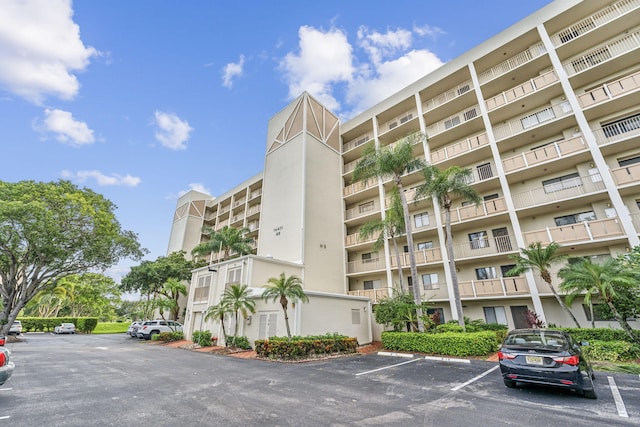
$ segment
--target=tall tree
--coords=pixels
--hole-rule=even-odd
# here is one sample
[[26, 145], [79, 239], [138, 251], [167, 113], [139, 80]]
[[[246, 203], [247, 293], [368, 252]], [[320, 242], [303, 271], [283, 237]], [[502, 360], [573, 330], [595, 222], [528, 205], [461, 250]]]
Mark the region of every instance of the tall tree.
[[451, 214], [452, 198], [457, 197], [473, 203], [477, 205], [482, 201], [476, 190], [469, 185], [470, 179], [472, 175], [472, 171], [467, 168], [462, 168], [455, 166], [450, 167], [443, 171], [434, 166], [430, 165], [423, 168], [423, 172], [425, 183], [418, 187], [416, 194], [417, 199], [424, 196], [436, 198], [438, 202], [445, 212], [445, 222], [446, 248], [449, 261], [449, 268], [452, 279], [452, 285], [459, 325], [466, 330], [463, 313], [453, 247], [453, 240], [451, 228]]
[[559, 245], [554, 242], [549, 243], [546, 247], [543, 247], [541, 242], [534, 242], [526, 248], [520, 248], [520, 254], [509, 256], [517, 265], [506, 273], [507, 276], [515, 276], [520, 275], [529, 270], [537, 270], [540, 274], [542, 278], [548, 285], [557, 301], [560, 306], [574, 322], [579, 329], [581, 326], [571, 311], [564, 302], [553, 285], [551, 274], [549, 270], [553, 264], [559, 263], [566, 259], [566, 256], [558, 254]]
[[414, 299], [417, 307], [418, 326], [419, 332], [424, 332], [424, 323], [422, 319], [421, 297], [416, 264], [409, 210], [402, 181], [402, 176], [410, 172], [424, 167], [425, 163], [422, 159], [413, 157], [413, 146], [425, 139], [424, 135], [420, 133], [415, 133], [398, 141], [392, 146], [386, 146], [376, 149], [375, 144], [370, 144], [365, 148], [363, 155], [354, 168], [353, 177], [354, 181], [364, 181], [371, 178], [377, 178], [382, 179], [391, 178], [399, 194], [403, 212], [406, 235], [409, 252], [409, 259]]
[[240, 255], [244, 255], [252, 253], [253, 249], [251, 245], [254, 240], [246, 235], [251, 231], [247, 227], [239, 228], [225, 226], [219, 231], [215, 231], [213, 228], [204, 226], [202, 231], [211, 235], [209, 240], [200, 244], [193, 248], [192, 254], [202, 256], [219, 251], [223, 251], [223, 258], [226, 262], [229, 258], [232, 251]]
[[266, 301], [271, 300], [274, 302], [278, 300], [283, 310], [288, 339], [291, 340], [291, 334], [288, 315], [288, 304], [290, 299], [293, 302], [300, 301], [305, 303], [309, 300], [303, 289], [302, 282], [297, 276], [293, 275], [287, 277], [285, 273], [281, 273], [279, 277], [270, 277], [261, 297]]
[[226, 347], [228, 343], [226, 339], [227, 335], [225, 325], [225, 319], [226, 315], [232, 313], [233, 311], [229, 304], [229, 301], [222, 299], [218, 304], [210, 306], [208, 308], [205, 315], [205, 321], [213, 320], [217, 320], [220, 322], [223, 334], [223, 337]]
[[385, 238], [391, 239], [398, 267], [399, 281], [399, 288], [402, 293], [406, 292], [403, 281], [403, 275], [401, 255], [398, 246], [397, 238], [405, 232], [404, 219], [400, 197], [395, 187], [390, 198], [390, 206], [385, 213], [384, 219], [374, 219], [365, 223], [360, 227], [359, 232], [361, 238], [366, 239], [377, 234], [379, 235], [374, 244], [373, 249], [378, 250], [384, 247]]
[[239, 284], [234, 284], [225, 289], [222, 298], [235, 315], [234, 334], [232, 344], [236, 345], [238, 326], [238, 314], [242, 314], [243, 318], [247, 318], [250, 313], [255, 313], [255, 301], [251, 297], [252, 292], [246, 284], [241, 285]]
[[113, 279], [102, 274], [92, 273], [85, 273], [77, 275], [69, 276], [62, 279], [58, 282], [58, 286], [62, 287], [66, 290], [64, 306], [60, 311], [60, 315], [75, 317], [97, 317], [104, 321], [112, 319], [115, 315], [115, 307], [119, 304], [120, 300], [121, 292]]
[[180, 310], [179, 301], [180, 296], [187, 296], [187, 288], [183, 281], [175, 278], [169, 278], [163, 285], [159, 292], [162, 295], [168, 300], [171, 301], [170, 307], [172, 319], [178, 319]]
[[[634, 333], [627, 321], [617, 310], [613, 302], [617, 296], [616, 287], [627, 288], [636, 287], [638, 282], [634, 272], [626, 269], [615, 259], [610, 259], [602, 264], [594, 263], [589, 259], [583, 259], [576, 262], [572, 262], [560, 270], [558, 276], [563, 280], [560, 286], [561, 290], [568, 292], [567, 303], [570, 304], [579, 295], [584, 294], [584, 302], [592, 307], [592, 296], [597, 295], [609, 308], [614, 317], [632, 340], [640, 345], [640, 340]], [[592, 321], [592, 326], [596, 327], [593, 320], [593, 311], [591, 311]]]
[[140, 246], [135, 233], [122, 229], [114, 213], [116, 207], [103, 196], [85, 188], [81, 189], [67, 181], [44, 183], [29, 181], [10, 183], [0, 181], [0, 294], [3, 304], [0, 313], [1, 334], [6, 334], [19, 312], [39, 291], [55, 286], [56, 281], [68, 276], [89, 271], [103, 271], [125, 258], [140, 259], [145, 252]]

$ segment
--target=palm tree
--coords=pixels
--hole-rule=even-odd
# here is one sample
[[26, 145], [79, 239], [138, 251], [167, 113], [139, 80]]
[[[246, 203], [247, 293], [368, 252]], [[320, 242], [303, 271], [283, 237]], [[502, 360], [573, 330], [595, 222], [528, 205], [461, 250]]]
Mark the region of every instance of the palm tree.
[[452, 197], [458, 197], [469, 201], [477, 205], [482, 201], [476, 190], [469, 185], [470, 180], [472, 173], [471, 169], [454, 166], [450, 167], [443, 171], [434, 166], [430, 165], [423, 168], [423, 172], [425, 183], [418, 187], [416, 193], [416, 200], [423, 196], [435, 198], [445, 211], [445, 222], [446, 246], [454, 296], [459, 325], [466, 331], [459, 288], [457, 273], [453, 248], [453, 241], [451, 229], [451, 213]]
[[165, 296], [168, 300], [172, 301], [170, 308], [171, 314], [173, 320], [178, 320], [180, 308], [178, 302], [180, 295], [187, 296], [187, 290], [186, 286], [183, 282], [178, 279], [174, 278], [169, 278], [163, 285], [159, 292], [161, 294]]
[[244, 255], [252, 253], [253, 249], [251, 245], [254, 239], [246, 236], [250, 231], [247, 227], [237, 228], [225, 226], [219, 231], [215, 231], [213, 228], [205, 226], [202, 232], [210, 234], [210, 239], [206, 242], [201, 243], [192, 249], [192, 254], [201, 256], [218, 251], [223, 251], [223, 260], [228, 260], [231, 252], [235, 252], [240, 255]]
[[617, 295], [615, 287], [629, 288], [637, 285], [636, 279], [631, 271], [626, 269], [615, 259], [609, 259], [603, 264], [594, 263], [588, 259], [582, 259], [568, 265], [560, 270], [558, 275], [563, 281], [560, 286], [561, 290], [569, 292], [566, 303], [570, 304], [575, 297], [584, 293], [584, 302], [590, 306], [591, 312], [592, 325], [595, 329], [593, 310], [592, 296], [597, 295], [605, 302], [620, 325], [634, 342], [640, 343], [627, 321], [617, 310], [613, 302]]
[[238, 323], [238, 314], [241, 313], [244, 318], [248, 317], [249, 313], [255, 313], [255, 301], [250, 298], [252, 293], [247, 285], [234, 284], [225, 289], [222, 299], [228, 304], [230, 311], [235, 314], [235, 320], [233, 340], [232, 345], [235, 345], [237, 337]]
[[308, 302], [308, 298], [303, 289], [301, 280], [296, 275], [287, 276], [282, 272], [278, 278], [274, 277], [269, 278], [262, 295], [262, 298], [266, 301], [271, 299], [274, 303], [278, 299], [283, 310], [288, 339], [291, 340], [291, 335], [287, 309], [289, 300], [295, 303], [295, 301]]
[[560, 246], [556, 242], [551, 242], [544, 248], [540, 242], [534, 242], [526, 248], [520, 248], [521, 253], [509, 256], [517, 265], [506, 273], [507, 276], [515, 276], [523, 274], [526, 271], [534, 269], [538, 271], [543, 279], [548, 285], [561, 308], [566, 312], [579, 329], [581, 327], [578, 321], [559, 295], [552, 283], [552, 277], [549, 270], [553, 264], [564, 260], [566, 256], [559, 255], [557, 252]]
[[422, 319], [421, 297], [413, 244], [412, 230], [409, 211], [402, 182], [402, 176], [409, 172], [423, 168], [426, 162], [413, 156], [413, 145], [424, 140], [424, 135], [420, 133], [415, 133], [400, 140], [392, 146], [384, 146], [377, 150], [374, 144], [369, 144], [364, 150], [362, 159], [357, 163], [353, 173], [353, 181], [362, 181], [376, 177], [380, 179], [391, 177], [400, 197], [403, 214], [409, 252], [409, 259], [414, 299], [417, 307], [418, 326], [419, 332], [424, 332], [424, 323]]
[[226, 338], [227, 335], [224, 321], [227, 314], [231, 313], [233, 311], [230, 307], [228, 301], [222, 299], [218, 304], [210, 306], [207, 308], [205, 316], [205, 321], [214, 320], [219, 320], [222, 328], [223, 338], [225, 342], [225, 346], [227, 345]]
[[378, 233], [378, 237], [373, 247], [376, 251], [384, 246], [384, 242], [387, 237], [392, 240], [393, 245], [398, 267], [399, 281], [399, 287], [402, 294], [406, 291], [404, 287], [402, 265], [400, 254], [396, 238], [405, 232], [404, 219], [400, 197], [396, 189], [394, 188], [391, 195], [391, 207], [386, 211], [384, 219], [374, 219], [362, 225], [359, 230], [361, 238], [366, 239]]

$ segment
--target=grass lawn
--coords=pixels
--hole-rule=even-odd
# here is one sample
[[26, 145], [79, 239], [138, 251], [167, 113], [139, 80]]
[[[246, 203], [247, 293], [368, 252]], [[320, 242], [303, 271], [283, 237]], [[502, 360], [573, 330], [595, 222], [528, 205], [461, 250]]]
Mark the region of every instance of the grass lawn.
[[93, 332], [93, 334], [111, 334], [122, 333], [126, 332], [130, 323], [128, 322], [99, 322]]

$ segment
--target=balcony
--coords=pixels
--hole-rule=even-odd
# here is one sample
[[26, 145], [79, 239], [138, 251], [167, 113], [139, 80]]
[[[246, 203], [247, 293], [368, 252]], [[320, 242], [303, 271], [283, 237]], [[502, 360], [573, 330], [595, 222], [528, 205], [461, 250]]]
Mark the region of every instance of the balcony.
[[215, 229], [216, 231], [220, 231], [223, 227], [228, 226], [229, 226], [229, 220], [225, 220], [218, 223]]
[[350, 185], [346, 186], [343, 190], [343, 194], [345, 197], [356, 193], [376, 186], [378, 182], [376, 178], [371, 178], [365, 181], [360, 181]]
[[[497, 198], [485, 201], [478, 205], [470, 205], [457, 208], [451, 210], [451, 223], [453, 224], [477, 218], [486, 217], [507, 211], [506, 203], [504, 197]], [[443, 222], [445, 217], [445, 213], [443, 213]]]
[[[429, 248], [431, 249], [416, 250], [414, 253], [415, 257], [416, 265], [422, 265], [430, 263], [440, 262], [442, 261], [441, 248]], [[404, 252], [400, 254], [400, 261], [403, 267], [410, 267], [409, 253]], [[391, 267], [393, 268], [397, 268], [397, 258], [394, 252], [390, 253]]]
[[373, 135], [369, 133], [368, 133], [361, 135], [354, 139], [347, 142], [343, 144], [343, 153], [344, 153], [361, 145], [373, 140]]
[[497, 141], [501, 140], [520, 133], [540, 126], [554, 119], [569, 115], [573, 112], [569, 103], [565, 101], [543, 109], [511, 120], [507, 122], [493, 127], [495, 137]]
[[356, 206], [357, 207], [348, 208], [345, 213], [345, 219], [349, 220], [366, 216], [375, 213], [380, 212], [380, 206], [378, 200], [374, 200], [374, 201]]
[[605, 188], [602, 178], [599, 174], [594, 174], [586, 177], [577, 177], [552, 185], [543, 186], [535, 189], [520, 193], [512, 194], [512, 199], [516, 209], [520, 209], [565, 200], [603, 191]]
[[636, 73], [613, 82], [607, 83], [597, 88], [578, 96], [578, 100], [582, 107], [585, 108], [616, 98], [620, 96], [637, 90], [640, 86], [640, 72]]
[[574, 57], [562, 64], [569, 77], [592, 68], [600, 64], [621, 56], [639, 47], [640, 45], [640, 31], [636, 30], [604, 44], [581, 55]]
[[480, 112], [478, 105], [474, 105], [445, 119], [428, 126], [425, 133], [430, 137], [432, 137], [445, 131], [458, 126], [464, 123], [472, 120], [479, 116]]
[[384, 258], [376, 258], [374, 259], [360, 260], [347, 262], [347, 274], [358, 273], [363, 273], [381, 270], [383, 270], [386, 268], [386, 264]]
[[636, 163], [631, 165], [617, 168], [611, 170], [614, 180], [618, 186], [634, 183], [640, 182], [640, 163]]
[[631, 217], [632, 222], [637, 233], [640, 234], [640, 213], [635, 213], [637, 214], [632, 214]]
[[473, 240], [466, 242], [454, 243], [453, 247], [456, 260], [467, 258], [473, 258], [500, 254], [513, 251], [514, 247], [512, 243], [511, 237], [507, 235], [477, 240]]
[[527, 283], [524, 277], [513, 277], [507, 278], [506, 277], [493, 279], [481, 280], [463, 281], [459, 282], [460, 298], [474, 298], [479, 297], [502, 296], [521, 295], [530, 293]]
[[502, 106], [518, 100], [551, 84], [559, 80], [554, 71], [552, 70], [538, 76], [520, 85], [503, 92], [498, 95], [488, 99], [485, 102], [488, 112]]
[[361, 244], [370, 243], [375, 241], [378, 239], [378, 235], [374, 236], [373, 235], [365, 239], [360, 237], [360, 233], [353, 233], [355, 234], [350, 234], [346, 236], [345, 241], [345, 245], [347, 246], [351, 246]]
[[515, 55], [487, 70], [478, 74], [478, 78], [481, 85], [509, 72], [521, 66], [546, 53], [546, 50], [542, 42], [532, 46], [526, 50]]
[[567, 140], [560, 141], [529, 151], [521, 153], [520, 154], [503, 160], [503, 164], [505, 173], [509, 173], [519, 170], [525, 169], [529, 167], [546, 161], [550, 161], [559, 158], [578, 152], [587, 150], [587, 146], [582, 137], [578, 136]]
[[262, 190], [261, 189], [257, 189], [257, 190], [252, 191], [249, 196], [249, 200], [250, 200], [254, 199], [258, 197], [262, 194]]
[[432, 164], [437, 164], [462, 155], [469, 152], [485, 146], [489, 143], [486, 133], [481, 133], [481, 134], [471, 137], [431, 152], [431, 160]]
[[247, 217], [254, 215], [259, 213], [261, 209], [261, 205], [256, 205], [249, 208], [246, 213]]
[[245, 198], [234, 201], [233, 206], [234, 208], [245, 204], [246, 200], [247, 199], [243, 199]]
[[211, 286], [204, 286], [200, 287], [196, 287], [194, 290], [193, 301], [194, 303], [203, 302], [207, 302], [209, 297], [210, 287]]
[[526, 245], [536, 242], [540, 242], [543, 244], [547, 244], [553, 241], [560, 244], [588, 241], [593, 241], [609, 237], [621, 236], [625, 234], [617, 218], [605, 218], [607, 219], [596, 220], [573, 224], [549, 228], [523, 233]]
[[348, 291], [348, 295], [354, 296], [367, 297], [373, 302], [376, 303], [385, 298], [388, 298], [391, 292], [391, 288], [385, 288], [383, 289], [376, 289], [362, 290]]
[[417, 109], [411, 109], [411, 110], [404, 112], [398, 116], [378, 126], [378, 134], [381, 135], [398, 127], [404, 124], [417, 117]]
[[599, 129], [592, 130], [599, 145], [602, 145], [627, 139], [640, 135], [640, 114], [627, 119], [619, 121], [603, 126]]
[[622, 0], [603, 9], [559, 32], [551, 36], [551, 40], [555, 47], [568, 42], [594, 29], [602, 26], [612, 21], [622, 15], [640, 6], [640, 0]]
[[447, 103], [456, 98], [468, 92], [473, 88], [472, 82], [473, 81], [469, 80], [458, 85], [450, 89], [445, 92], [438, 95], [424, 102], [422, 106], [423, 108], [423, 112], [427, 112]]

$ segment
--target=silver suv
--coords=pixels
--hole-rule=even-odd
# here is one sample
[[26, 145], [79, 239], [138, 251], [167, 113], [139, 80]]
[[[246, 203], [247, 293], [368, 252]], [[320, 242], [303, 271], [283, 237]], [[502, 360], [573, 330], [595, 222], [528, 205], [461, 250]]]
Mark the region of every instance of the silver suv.
[[155, 335], [161, 332], [182, 332], [183, 330], [182, 324], [178, 322], [171, 320], [153, 320], [151, 321], [145, 321], [139, 328], [136, 332], [136, 336], [143, 339], [150, 340], [154, 334]]

